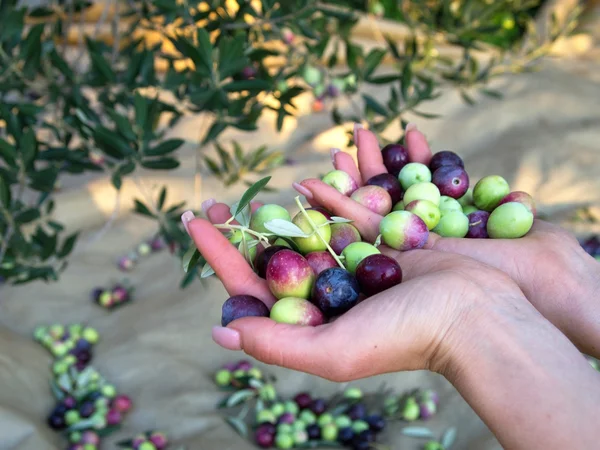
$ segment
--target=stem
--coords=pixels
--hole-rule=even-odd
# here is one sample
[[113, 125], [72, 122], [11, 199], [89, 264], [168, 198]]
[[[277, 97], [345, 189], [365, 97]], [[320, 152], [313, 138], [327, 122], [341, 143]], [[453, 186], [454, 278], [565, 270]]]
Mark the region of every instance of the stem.
[[238, 225], [231, 225], [227, 223], [225, 224], [217, 224], [213, 225], [217, 228], [226, 229], [236, 229], [254, 236], [258, 238], [259, 240], [264, 241], [268, 243], [268, 239], [265, 236], [265, 235], [258, 232], [253, 231], [246, 227]]
[[326, 245], [327, 249], [338, 264], [342, 268], [346, 270], [344, 265], [338, 256], [333, 250], [328, 243], [319, 232], [318, 229], [319, 227], [315, 224], [306, 211], [301, 202], [299, 196], [296, 196], [295, 199], [296, 204], [298, 205], [302, 213], [305, 217], [315, 232], [322, 242]]

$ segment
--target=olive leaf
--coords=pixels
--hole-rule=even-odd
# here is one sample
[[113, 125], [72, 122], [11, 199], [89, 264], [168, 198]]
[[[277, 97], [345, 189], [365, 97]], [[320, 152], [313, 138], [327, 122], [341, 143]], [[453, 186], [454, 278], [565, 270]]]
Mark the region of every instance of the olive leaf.
[[50, 387], [52, 392], [56, 399], [60, 401], [61, 400], [65, 397], [65, 394], [60, 388], [57, 384], [55, 380], [51, 380], [50, 383]]
[[230, 408], [235, 406], [251, 398], [256, 396], [256, 392], [252, 389], [245, 389], [237, 392], [231, 395], [227, 400], [225, 406]]
[[250, 204], [250, 203], [262, 189], [266, 187], [270, 180], [272, 176], [268, 176], [258, 181], [248, 188], [243, 195], [237, 205], [235, 213], [233, 216], [237, 216], [244, 208]]
[[273, 219], [264, 223], [264, 227], [276, 235], [284, 237], [308, 237], [311, 235], [306, 233], [302, 230], [296, 225], [291, 222], [287, 221], [283, 219]]
[[248, 227], [250, 226], [251, 213], [251, 209], [249, 204], [248, 204], [240, 210], [238, 210], [239, 202], [235, 202], [230, 208], [230, 212], [234, 218], [238, 221], [241, 226]]
[[449, 427], [444, 433], [441, 439], [441, 444], [446, 450], [450, 448], [453, 444], [456, 438], [457, 432], [456, 428], [454, 427]]
[[382, 241], [382, 236], [383, 235], [379, 234], [376, 239], [373, 245], [376, 247], [379, 247], [381, 245]]
[[429, 439], [434, 438], [434, 434], [428, 428], [422, 427], [406, 427], [401, 430], [402, 434], [409, 437], [420, 438], [427, 438]]
[[207, 278], [215, 274], [215, 273], [211, 266], [207, 263], [205, 263], [202, 269], [200, 276], [202, 278]]
[[248, 437], [248, 428], [244, 421], [236, 417], [230, 416], [229, 416], [225, 418], [225, 420], [235, 431], [243, 437], [246, 438]]
[[341, 217], [336, 216], [332, 216], [328, 223], [351, 223], [355, 221], [348, 219]]
[[199, 251], [196, 247], [192, 245], [185, 253], [182, 259], [183, 270], [187, 273], [196, 266], [198, 262], [201, 258], [201, 255]]

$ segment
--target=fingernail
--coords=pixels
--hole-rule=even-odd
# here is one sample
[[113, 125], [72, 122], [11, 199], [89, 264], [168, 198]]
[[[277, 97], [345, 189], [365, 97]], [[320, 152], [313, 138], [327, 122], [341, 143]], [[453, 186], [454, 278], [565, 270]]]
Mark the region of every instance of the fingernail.
[[292, 185], [295, 190], [299, 193], [303, 195], [308, 199], [312, 199], [313, 195], [311, 191], [305, 187], [295, 182]]
[[204, 213], [207, 214], [209, 209], [214, 205], [216, 204], [216, 200], [211, 198], [212, 199], [208, 199], [201, 204], [201, 207]]
[[341, 151], [340, 149], [336, 148], [331, 148], [330, 151], [330, 155], [332, 164], [335, 166], [335, 155]]
[[241, 344], [241, 337], [238, 331], [224, 327], [216, 326], [212, 328], [212, 338], [215, 343], [224, 348], [230, 350], [238, 351], [242, 349]]
[[188, 226], [189, 222], [190, 222], [195, 219], [195, 216], [193, 212], [188, 210], [183, 213], [181, 217], [181, 220], [187, 233], [188, 233], [189, 236], [189, 230]]
[[362, 124], [358, 123], [356, 123], [354, 124], [353, 133], [353, 138], [355, 146], [357, 144], [358, 130], [363, 128]]
[[417, 130], [417, 126], [416, 124], [411, 122], [406, 125], [405, 132], [408, 133], [408, 132], [413, 130]]

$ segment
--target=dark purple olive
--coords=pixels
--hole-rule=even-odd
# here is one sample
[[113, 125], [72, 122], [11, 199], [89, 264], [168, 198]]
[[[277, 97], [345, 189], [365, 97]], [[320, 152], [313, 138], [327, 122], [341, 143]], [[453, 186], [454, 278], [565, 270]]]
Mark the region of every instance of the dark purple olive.
[[400, 171], [409, 161], [408, 156], [408, 152], [404, 146], [400, 144], [387, 144], [382, 150], [383, 162], [388, 172], [393, 175], [397, 177]]
[[269, 310], [263, 302], [257, 298], [249, 295], [237, 295], [229, 298], [222, 306], [222, 315], [221, 324], [224, 328], [231, 322], [240, 318], [247, 317], [269, 317]]
[[434, 154], [430, 160], [429, 167], [432, 173], [439, 168], [443, 166], [458, 166], [464, 168], [464, 163], [461, 157], [455, 153], [451, 151], [441, 151]]
[[289, 249], [288, 247], [278, 245], [274, 245], [266, 248], [259, 254], [256, 260], [256, 267], [257, 273], [261, 278], [266, 279], [266, 269], [269, 262], [272, 256], [278, 252], [282, 250]]
[[394, 205], [403, 199], [403, 192], [399, 181], [397, 177], [389, 173], [384, 173], [371, 177], [368, 181], [367, 179], [366, 185], [373, 185], [381, 187], [387, 191], [390, 196], [392, 200], [392, 204]]

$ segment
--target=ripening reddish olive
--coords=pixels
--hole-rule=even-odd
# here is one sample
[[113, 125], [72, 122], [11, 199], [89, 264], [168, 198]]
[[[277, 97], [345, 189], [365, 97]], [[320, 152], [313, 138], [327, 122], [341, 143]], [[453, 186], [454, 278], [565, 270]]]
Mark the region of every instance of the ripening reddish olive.
[[365, 257], [359, 264], [356, 271], [356, 276], [362, 292], [367, 296], [371, 296], [388, 289], [402, 282], [402, 271], [400, 266], [396, 260], [388, 256], [381, 254], [375, 254]]

